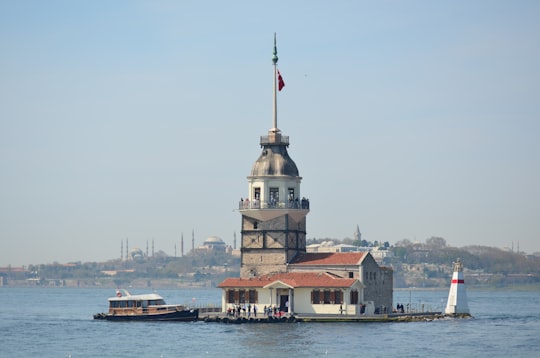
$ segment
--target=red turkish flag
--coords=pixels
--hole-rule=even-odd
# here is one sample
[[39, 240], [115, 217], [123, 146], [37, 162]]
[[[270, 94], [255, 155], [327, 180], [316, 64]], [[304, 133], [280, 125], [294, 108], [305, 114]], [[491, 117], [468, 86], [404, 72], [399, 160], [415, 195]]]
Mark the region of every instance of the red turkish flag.
[[279, 71], [280, 70], [277, 70], [278, 76], [278, 91], [281, 91], [282, 89], [285, 85], [284, 81]]

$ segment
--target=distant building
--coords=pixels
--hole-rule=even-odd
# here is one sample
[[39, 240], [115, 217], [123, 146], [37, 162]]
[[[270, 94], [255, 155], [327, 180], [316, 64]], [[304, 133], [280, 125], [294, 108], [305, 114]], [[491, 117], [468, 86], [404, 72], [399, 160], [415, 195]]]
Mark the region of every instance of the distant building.
[[129, 251], [129, 257], [134, 261], [140, 261], [145, 259], [145, 256], [143, 252], [140, 248], [139, 248], [136, 247]]
[[378, 247], [363, 247], [351, 245], [341, 244], [336, 244], [332, 241], [328, 240], [319, 244], [311, 244], [306, 247], [306, 251], [309, 253], [320, 253], [343, 252], [370, 252], [373, 257], [378, 263], [382, 263], [385, 258], [390, 258], [394, 256], [392, 250], [381, 249]]
[[227, 246], [223, 240], [217, 236], [210, 236], [204, 241], [202, 245], [198, 247], [198, 250], [215, 251], [226, 251], [227, 247]]

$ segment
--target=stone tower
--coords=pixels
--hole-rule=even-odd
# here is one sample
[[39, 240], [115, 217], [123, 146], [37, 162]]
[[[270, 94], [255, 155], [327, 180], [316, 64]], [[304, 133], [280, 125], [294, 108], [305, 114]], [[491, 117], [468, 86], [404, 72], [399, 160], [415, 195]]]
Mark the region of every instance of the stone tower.
[[301, 196], [300, 188], [301, 178], [297, 166], [288, 154], [289, 137], [282, 135], [277, 126], [277, 91], [283, 87], [284, 83], [277, 68], [277, 55], [276, 40], [274, 36], [273, 65], [274, 75], [273, 102], [273, 127], [269, 130], [268, 135], [260, 137], [261, 154], [252, 167], [251, 173], [248, 177], [248, 196], [240, 201], [239, 210], [242, 216], [241, 229], [241, 267], [240, 276], [243, 278], [287, 271], [288, 264], [297, 254], [306, 252], [306, 216], [309, 211], [309, 201]]

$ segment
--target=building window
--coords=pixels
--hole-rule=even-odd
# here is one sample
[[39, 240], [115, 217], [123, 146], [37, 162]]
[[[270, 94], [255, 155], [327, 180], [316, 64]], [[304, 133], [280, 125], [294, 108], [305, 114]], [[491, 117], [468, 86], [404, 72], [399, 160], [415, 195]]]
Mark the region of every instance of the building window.
[[279, 188], [274, 188], [276, 187], [268, 189], [270, 190], [270, 206], [272, 207], [276, 207], [279, 202]]
[[251, 203], [251, 207], [255, 209], [259, 209], [260, 207], [260, 188], [256, 187], [255, 189], [254, 187], [253, 197]]
[[349, 272], [349, 278], [354, 278], [354, 273], [353, 272]]
[[324, 304], [328, 304], [332, 303], [331, 296], [331, 291], [327, 290], [325, 290], [324, 293]]
[[[246, 303], [258, 303], [258, 294], [257, 290], [251, 289], [253, 290], [227, 290], [227, 303], [231, 304]], [[249, 302], [245, 300], [249, 298]]]
[[235, 291], [233, 290], [228, 290], [227, 293], [227, 303], [234, 304], [235, 302]]
[[258, 303], [258, 295], [256, 290], [249, 290], [249, 303]]
[[358, 291], [356, 290], [352, 290], [350, 293], [350, 304], [358, 304]]
[[291, 208], [298, 208], [298, 201], [297, 198], [295, 202], [295, 199], [294, 188], [288, 188], [288, 207]]
[[256, 229], [258, 229], [258, 223], [256, 220], [253, 224], [253, 228]]
[[288, 188], [288, 200], [290, 201], [295, 199], [294, 192], [294, 188]]
[[343, 298], [342, 291], [334, 291], [335, 298], [334, 303], [338, 304], [342, 304], [343, 302]]
[[245, 290], [239, 290], [239, 303], [245, 303], [246, 301], [246, 295]]
[[318, 290], [313, 290], [311, 296], [312, 305], [313, 304], [320, 304], [320, 291]]

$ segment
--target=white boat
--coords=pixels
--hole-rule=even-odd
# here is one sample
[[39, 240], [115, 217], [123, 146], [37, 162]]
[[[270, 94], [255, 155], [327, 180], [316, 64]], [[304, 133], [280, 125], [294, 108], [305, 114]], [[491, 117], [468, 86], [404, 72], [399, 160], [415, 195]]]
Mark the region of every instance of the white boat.
[[99, 313], [94, 315], [94, 319], [102, 319], [114, 321], [198, 321], [199, 310], [188, 308], [182, 305], [174, 305], [166, 304], [163, 297], [155, 293], [135, 295], [130, 294], [127, 290], [116, 290], [116, 296], [108, 299], [109, 305], [109, 309], [107, 313]]

